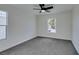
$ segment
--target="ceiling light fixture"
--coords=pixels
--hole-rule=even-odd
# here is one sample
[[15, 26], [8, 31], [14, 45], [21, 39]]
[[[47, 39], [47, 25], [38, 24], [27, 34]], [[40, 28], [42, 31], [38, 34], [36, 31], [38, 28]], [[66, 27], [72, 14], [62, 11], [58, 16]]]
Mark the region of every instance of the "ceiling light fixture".
[[40, 11], [44, 13], [45, 11], [46, 10], [42, 10]]

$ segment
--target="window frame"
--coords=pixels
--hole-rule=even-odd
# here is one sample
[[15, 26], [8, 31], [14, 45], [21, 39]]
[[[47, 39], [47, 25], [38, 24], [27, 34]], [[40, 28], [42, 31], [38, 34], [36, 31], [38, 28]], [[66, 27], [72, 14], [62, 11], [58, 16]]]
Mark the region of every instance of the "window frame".
[[[6, 38], [7, 40], [7, 35], [8, 31], [7, 33], [8, 25], [8, 12], [6, 11], [0, 10], [1, 11], [6, 13], [6, 25], [0, 25], [1, 26], [5, 26], [5, 32], [6, 30], [5, 35], [5, 40]], [[0, 39], [0, 40], [4, 40], [4, 39]]]

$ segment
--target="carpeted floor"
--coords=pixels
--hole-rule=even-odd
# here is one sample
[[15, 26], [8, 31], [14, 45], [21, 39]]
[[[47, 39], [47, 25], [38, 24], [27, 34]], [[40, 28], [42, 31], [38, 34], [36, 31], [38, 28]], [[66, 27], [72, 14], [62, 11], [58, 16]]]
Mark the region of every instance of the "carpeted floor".
[[77, 55], [77, 53], [72, 44], [71, 41], [69, 41], [57, 39], [45, 38], [40, 37], [33, 39], [27, 42], [21, 44], [17, 46], [12, 48], [0, 53], [0, 54], [5, 55]]

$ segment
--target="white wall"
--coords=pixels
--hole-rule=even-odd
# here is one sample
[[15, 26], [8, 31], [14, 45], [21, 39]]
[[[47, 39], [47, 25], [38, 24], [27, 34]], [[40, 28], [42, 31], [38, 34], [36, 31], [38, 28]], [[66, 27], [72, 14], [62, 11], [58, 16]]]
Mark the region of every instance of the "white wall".
[[[37, 30], [37, 35], [40, 36], [49, 37], [63, 39], [71, 40], [71, 36], [72, 32], [71, 31], [72, 27], [71, 20], [71, 11], [68, 11], [56, 14], [45, 15], [41, 15], [37, 16], [36, 21], [35, 19], [35, 15], [32, 14], [32, 11], [28, 11], [30, 10], [27, 8], [28, 10], [24, 10], [17, 8], [13, 6], [7, 5], [0, 5], [0, 10], [7, 11], [8, 13], [8, 30], [7, 39], [5, 40], [0, 40], [0, 51], [2, 51], [14, 46], [18, 44], [28, 40], [34, 37], [36, 37], [36, 28]], [[56, 29], [57, 27], [57, 33], [48, 33], [47, 28], [48, 30], [47, 24], [48, 26], [47, 21], [50, 17], [56, 17], [57, 24]], [[37, 24], [37, 29], [36, 27]]]
[[[68, 11], [64, 12], [55, 14], [43, 15], [38, 15], [37, 18], [37, 32], [38, 36], [40, 36], [49, 37], [62, 39], [71, 40], [71, 36], [72, 32], [71, 33], [72, 25], [71, 19], [72, 21], [71, 11]], [[54, 33], [48, 33], [48, 26], [47, 22], [50, 17], [52, 17], [56, 18], [56, 31], [58, 32]]]
[[73, 23], [72, 21], [73, 29], [72, 28], [73, 35], [72, 36], [73, 40], [72, 41], [75, 47], [79, 54], [79, 5], [75, 5], [73, 9]]
[[25, 12], [23, 9], [23, 11], [18, 8], [8, 5], [0, 5], [0, 10], [4, 10], [4, 11], [8, 12], [8, 26], [7, 39], [4, 40], [0, 40], [0, 51], [6, 50], [7, 49], [18, 44], [28, 40], [36, 36], [36, 25], [35, 27], [36, 24], [35, 23], [36, 19], [35, 21], [35, 16], [33, 15], [31, 11], [27, 10], [29, 11], [26, 10]]

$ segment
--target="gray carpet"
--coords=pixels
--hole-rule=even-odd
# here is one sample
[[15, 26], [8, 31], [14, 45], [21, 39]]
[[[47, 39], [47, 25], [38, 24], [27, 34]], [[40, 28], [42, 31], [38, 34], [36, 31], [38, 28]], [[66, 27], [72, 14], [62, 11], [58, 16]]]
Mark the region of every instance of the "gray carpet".
[[62, 40], [58, 39], [44, 38], [38, 37], [40, 38], [36, 38], [29, 41], [21, 44], [17, 46], [12, 48], [0, 53], [2, 55], [77, 55], [77, 53], [72, 44], [71, 41]]

